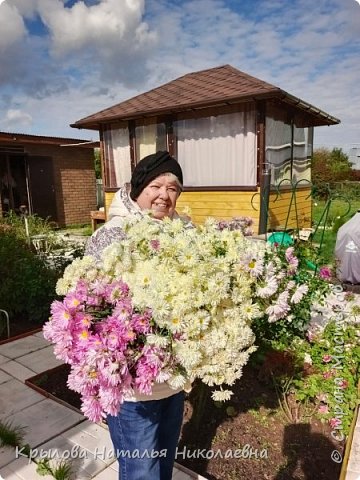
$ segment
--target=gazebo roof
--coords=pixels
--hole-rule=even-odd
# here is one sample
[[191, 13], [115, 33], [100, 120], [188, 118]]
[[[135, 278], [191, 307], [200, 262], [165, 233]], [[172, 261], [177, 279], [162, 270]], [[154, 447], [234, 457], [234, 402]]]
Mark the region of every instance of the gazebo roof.
[[99, 129], [101, 124], [120, 120], [124, 121], [144, 117], [169, 114], [215, 106], [229, 105], [247, 101], [267, 99], [277, 99], [281, 102], [291, 106], [305, 114], [307, 126], [331, 125], [341, 123], [338, 119], [273, 85], [240, 71], [229, 65], [190, 73], [139, 95], [77, 121], [70, 126], [77, 128]]

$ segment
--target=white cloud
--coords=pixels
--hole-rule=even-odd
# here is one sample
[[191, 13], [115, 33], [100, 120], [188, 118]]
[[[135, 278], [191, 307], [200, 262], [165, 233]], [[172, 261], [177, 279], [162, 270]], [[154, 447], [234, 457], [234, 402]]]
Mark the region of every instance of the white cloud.
[[6, 131], [13, 130], [19, 132], [23, 128], [31, 126], [32, 122], [32, 116], [24, 111], [15, 109], [9, 109], [6, 113], [4, 119], [0, 119], [0, 125], [2, 129]]
[[6, 0], [8, 4], [14, 6], [18, 10], [19, 14], [27, 18], [31, 18], [36, 14], [36, 10], [37, 0]]
[[38, 12], [42, 20], [48, 29], [51, 40], [50, 51], [57, 61], [66, 60], [70, 66], [79, 66], [79, 61], [88, 62], [94, 70], [99, 72], [103, 81], [108, 82], [119, 78], [128, 83], [136, 81], [135, 74], [139, 71], [138, 63], [144, 65], [147, 56], [156, 44], [157, 38], [156, 33], [150, 30], [146, 22], [142, 21], [144, 10], [144, 0], [103, 0], [99, 3], [88, 6], [82, 2], [78, 2], [68, 9], [60, 0], [38, 0]]
[[26, 31], [22, 17], [19, 13], [17, 9], [10, 4], [6, 2], [0, 5], [0, 52], [4, 52], [7, 48], [18, 42], [22, 40], [26, 33]]

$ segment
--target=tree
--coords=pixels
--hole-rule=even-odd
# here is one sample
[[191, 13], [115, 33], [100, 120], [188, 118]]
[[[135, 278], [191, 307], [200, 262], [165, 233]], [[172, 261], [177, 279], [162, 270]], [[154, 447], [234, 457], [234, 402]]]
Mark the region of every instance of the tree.
[[323, 190], [326, 184], [332, 185], [336, 182], [353, 179], [352, 163], [349, 161], [349, 157], [343, 152], [341, 148], [334, 148], [330, 150], [326, 148], [314, 149], [312, 160], [312, 182], [319, 190]]
[[96, 148], [94, 151], [94, 164], [96, 179], [100, 179], [102, 178], [101, 165], [100, 153], [100, 149]]

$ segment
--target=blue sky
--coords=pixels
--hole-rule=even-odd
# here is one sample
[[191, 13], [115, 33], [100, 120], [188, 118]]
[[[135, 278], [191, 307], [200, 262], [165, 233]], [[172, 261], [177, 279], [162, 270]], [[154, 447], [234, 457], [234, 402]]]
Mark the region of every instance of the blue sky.
[[341, 147], [347, 152], [353, 144], [360, 144], [360, 3], [352, 0], [165, 0], [0, 0], [0, 130], [32, 134], [97, 139], [97, 132], [69, 128], [69, 123], [190, 72], [227, 64], [275, 85], [341, 119], [341, 125], [315, 128], [315, 146]]

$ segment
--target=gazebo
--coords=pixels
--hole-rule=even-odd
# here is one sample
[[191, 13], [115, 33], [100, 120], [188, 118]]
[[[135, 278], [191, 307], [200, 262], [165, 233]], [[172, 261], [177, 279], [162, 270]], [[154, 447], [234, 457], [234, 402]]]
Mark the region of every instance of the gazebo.
[[[296, 206], [305, 227], [311, 222], [311, 200], [309, 195], [314, 127], [340, 123], [338, 119], [277, 87], [240, 71], [229, 65], [190, 73], [167, 83], [75, 122], [71, 127], [98, 130], [100, 134], [105, 203], [107, 209], [114, 193], [120, 186], [130, 180], [132, 169], [141, 158], [158, 150], [167, 150], [179, 161], [184, 173], [184, 191], [178, 202], [179, 210], [186, 205], [191, 208], [193, 221], [200, 223], [209, 215], [221, 219], [229, 219], [235, 216], [251, 216], [254, 222], [255, 232], [265, 233], [268, 228], [280, 227], [288, 214], [289, 205], [296, 184]], [[293, 213], [289, 220], [294, 222]]]

